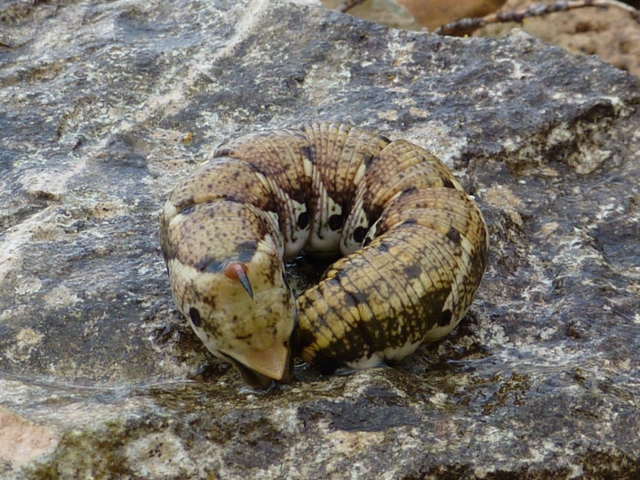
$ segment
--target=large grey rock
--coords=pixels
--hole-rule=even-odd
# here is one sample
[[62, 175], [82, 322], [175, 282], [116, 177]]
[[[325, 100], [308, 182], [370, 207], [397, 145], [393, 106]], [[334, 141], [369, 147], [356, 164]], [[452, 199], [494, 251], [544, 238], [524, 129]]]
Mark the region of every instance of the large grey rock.
[[[502, 40], [456, 39], [390, 30], [324, 9], [264, 0], [70, 2], [4, 2], [0, 8], [0, 397], [0, 457], [5, 478], [95, 477], [196, 478], [629, 478], [640, 473], [640, 188], [640, 81], [593, 58], [576, 58], [518, 32]], [[424, 348], [403, 366], [324, 378], [302, 367], [298, 382], [260, 395], [242, 390], [235, 372], [210, 357], [173, 306], [157, 239], [157, 215], [171, 187], [226, 138], [254, 130], [298, 124], [310, 118], [346, 121], [425, 145], [449, 164], [476, 197], [490, 225], [492, 244], [489, 271], [466, 320], [448, 339]]]

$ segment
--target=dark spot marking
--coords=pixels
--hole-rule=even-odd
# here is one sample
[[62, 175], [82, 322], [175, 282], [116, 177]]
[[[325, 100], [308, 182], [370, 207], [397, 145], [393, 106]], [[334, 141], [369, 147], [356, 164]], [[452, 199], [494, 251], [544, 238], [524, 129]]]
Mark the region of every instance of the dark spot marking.
[[389, 250], [388, 246], [386, 244], [382, 243], [381, 243], [378, 248], [378, 251], [381, 252], [388, 252]]
[[309, 224], [309, 215], [307, 211], [300, 213], [297, 219], [297, 225], [299, 229], [304, 230]]
[[305, 146], [301, 147], [301, 153], [309, 160], [311, 160], [312, 156], [311, 149], [309, 146]]
[[449, 230], [446, 235], [449, 240], [457, 246], [461, 245], [461, 236], [459, 232], [457, 230], [453, 229], [449, 229]]
[[238, 249], [241, 250], [256, 250], [257, 248], [257, 241], [253, 240], [248, 240], [243, 242], [242, 242], [238, 245]]
[[237, 259], [241, 262], [246, 263], [250, 261], [253, 257], [257, 249], [257, 241], [245, 241], [240, 243], [236, 249], [239, 253]]
[[447, 309], [442, 312], [442, 314], [438, 324], [440, 327], [444, 327], [448, 326], [451, 322], [452, 317], [452, 313], [450, 309]]
[[180, 214], [185, 215], [187, 215], [193, 212], [195, 208], [195, 206], [193, 205], [183, 209], [180, 213]]
[[335, 214], [331, 216], [330, 217], [328, 223], [329, 227], [332, 231], [336, 231], [340, 229], [343, 225], [344, 219], [342, 215]]
[[205, 296], [202, 300], [209, 306], [214, 310], [215, 310], [216, 306], [216, 297], [213, 295], [209, 296]]
[[358, 290], [354, 290], [356, 291], [348, 292], [353, 299], [355, 303], [355, 305], [363, 304], [368, 306], [368, 303], [364, 294]]
[[196, 327], [200, 327], [202, 322], [201, 319], [200, 313], [197, 308], [193, 307], [191, 307], [189, 311], [189, 315], [194, 326]]
[[453, 183], [450, 179], [443, 179], [443, 186], [447, 188], [454, 188], [455, 190], [455, 187]]
[[258, 232], [257, 232], [260, 238], [262, 238], [266, 236], [270, 231], [270, 226], [264, 218], [260, 217], [258, 219]]
[[392, 142], [388, 137], [379, 134], [378, 137], [388, 144], [392, 143]]
[[418, 223], [417, 219], [413, 218], [409, 218], [409, 219], [404, 220], [403, 225], [415, 225]]
[[414, 279], [419, 277], [422, 271], [422, 269], [419, 264], [411, 264], [411, 265], [404, 266], [403, 271], [405, 275], [408, 279]]
[[353, 237], [355, 242], [360, 243], [365, 239], [368, 230], [364, 227], [360, 226], [361, 227], [357, 227], [354, 231]]

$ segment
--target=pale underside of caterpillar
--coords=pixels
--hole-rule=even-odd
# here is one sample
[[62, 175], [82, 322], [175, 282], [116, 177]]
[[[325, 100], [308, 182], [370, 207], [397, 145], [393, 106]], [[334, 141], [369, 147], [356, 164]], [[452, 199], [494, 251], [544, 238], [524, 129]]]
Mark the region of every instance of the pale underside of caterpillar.
[[[160, 238], [174, 299], [200, 339], [213, 354], [236, 365], [247, 385], [263, 389], [273, 381], [291, 381], [295, 354], [325, 373], [333, 373], [338, 367], [365, 368], [400, 360], [414, 352], [423, 341], [435, 341], [450, 332], [466, 314], [483, 276], [487, 262], [488, 234], [481, 212], [444, 164], [425, 150], [405, 140], [392, 141], [375, 133], [341, 123], [309, 123], [298, 129], [285, 129], [245, 135], [220, 146], [212, 157], [180, 182], [167, 201], [161, 217]], [[321, 281], [295, 299], [284, 277], [284, 261], [298, 256], [302, 249], [310, 253], [344, 255], [326, 271]]]

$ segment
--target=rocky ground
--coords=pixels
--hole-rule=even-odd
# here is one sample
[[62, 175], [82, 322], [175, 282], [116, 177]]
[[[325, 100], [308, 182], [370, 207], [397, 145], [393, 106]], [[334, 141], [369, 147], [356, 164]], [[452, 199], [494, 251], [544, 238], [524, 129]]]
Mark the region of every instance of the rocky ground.
[[[68, 2], [11, 1], [0, 4], [0, 472], [1, 478], [262, 478], [508, 479], [637, 478], [640, 473], [640, 186], [640, 79], [593, 56], [576, 56], [518, 30], [500, 38], [456, 38], [392, 29], [322, 8], [276, 0], [117, 0]], [[480, 205], [491, 234], [490, 266], [469, 314], [448, 338], [423, 348], [402, 366], [325, 377], [301, 365], [294, 383], [262, 394], [242, 389], [236, 372], [209, 355], [173, 305], [158, 240], [158, 214], [172, 187], [227, 138], [252, 131], [299, 124], [310, 119], [344, 121], [423, 145], [445, 161]]]

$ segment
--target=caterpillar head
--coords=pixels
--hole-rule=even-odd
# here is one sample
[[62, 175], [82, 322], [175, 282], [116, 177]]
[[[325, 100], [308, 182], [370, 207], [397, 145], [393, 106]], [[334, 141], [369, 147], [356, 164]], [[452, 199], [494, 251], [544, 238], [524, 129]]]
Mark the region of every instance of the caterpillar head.
[[194, 331], [213, 354], [233, 364], [239, 371], [245, 384], [254, 388], [267, 388], [273, 380], [285, 382], [291, 381], [293, 361], [291, 353], [290, 339], [297, 320], [297, 312], [292, 294], [284, 278], [284, 266], [278, 251], [268, 241], [256, 242], [249, 255], [246, 250], [225, 259], [209, 261], [206, 265], [189, 266], [182, 262], [168, 262], [174, 298], [182, 300], [181, 310], [189, 319]]

